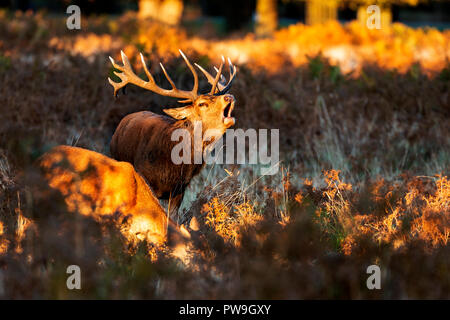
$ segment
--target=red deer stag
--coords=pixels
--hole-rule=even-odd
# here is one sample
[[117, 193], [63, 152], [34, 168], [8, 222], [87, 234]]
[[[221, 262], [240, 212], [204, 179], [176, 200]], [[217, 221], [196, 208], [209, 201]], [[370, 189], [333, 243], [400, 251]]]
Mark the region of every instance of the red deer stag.
[[[133, 84], [161, 95], [183, 99], [182, 103], [190, 103], [186, 106], [163, 110], [169, 117], [146, 111], [139, 112], [128, 115], [120, 122], [113, 136], [110, 146], [112, 156], [119, 161], [127, 161], [134, 165], [135, 169], [143, 175], [158, 199], [169, 200], [169, 209], [171, 214], [176, 213], [182, 201], [185, 190], [192, 178], [199, 173], [204, 163], [197, 164], [193, 159], [195, 152], [191, 152], [192, 157], [190, 163], [175, 164], [172, 160], [171, 155], [173, 147], [180, 143], [190, 143], [188, 149], [193, 147], [194, 124], [201, 123], [202, 133], [202, 152], [216, 141], [225, 133], [226, 129], [234, 125], [235, 121], [231, 114], [235, 104], [235, 98], [227, 93], [230, 89], [236, 74], [236, 68], [228, 58], [230, 78], [226, 84], [225, 77], [221, 74], [225, 61], [223, 57], [215, 78], [199, 65], [195, 64], [203, 73], [212, 87], [208, 94], [198, 94], [198, 73], [180, 49], [181, 55], [194, 77], [194, 84], [191, 92], [178, 89], [161, 63], [161, 68], [172, 88], [164, 89], [158, 86], [148, 69], [142, 54], [140, 56], [148, 81], [143, 80], [135, 74], [126, 55], [121, 51], [123, 66], [119, 65], [110, 57], [113, 67], [121, 72], [114, 72], [122, 81], [117, 83], [108, 78], [110, 83], [114, 88], [114, 95], [128, 84]], [[190, 141], [171, 141], [172, 133], [179, 128], [185, 128], [191, 137]], [[205, 137], [205, 133], [215, 131], [213, 136]]]
[[183, 228], [179, 228], [169, 219], [143, 178], [135, 171], [132, 165], [126, 162], [120, 162], [93, 151], [75, 147], [63, 146], [57, 146], [39, 159], [39, 164], [49, 185], [60, 192], [64, 198], [69, 211], [92, 217], [100, 222], [104, 215], [112, 215], [118, 212], [129, 218], [127, 224], [119, 226], [124, 235], [131, 241], [144, 238], [157, 245], [169, 240], [175, 248], [175, 255], [181, 254], [188, 244], [189, 233]]

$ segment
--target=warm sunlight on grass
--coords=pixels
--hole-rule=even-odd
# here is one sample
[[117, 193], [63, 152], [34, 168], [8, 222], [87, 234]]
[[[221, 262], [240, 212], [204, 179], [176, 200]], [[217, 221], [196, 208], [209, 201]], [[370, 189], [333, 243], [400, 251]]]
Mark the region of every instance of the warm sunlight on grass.
[[[134, 12], [115, 17], [84, 17], [82, 31], [67, 32], [64, 19], [38, 14], [0, 11], [0, 266], [8, 298], [91, 298], [225, 299], [436, 298], [449, 298], [450, 172], [450, 31], [430, 28], [412, 28], [396, 23], [381, 30], [368, 30], [356, 22], [341, 24], [335, 22], [312, 26], [297, 24], [277, 30], [272, 37], [260, 38], [252, 33], [206, 38], [187, 28], [140, 22]], [[114, 130], [125, 115], [146, 109], [160, 114], [162, 108], [180, 106], [176, 101], [131, 86], [115, 100], [107, 78], [114, 77], [108, 56], [118, 59], [123, 49], [137, 73], [146, 78], [137, 53], [142, 52], [157, 82], [169, 89], [158, 63], [162, 60], [179, 88], [191, 90], [193, 78], [178, 54], [179, 48], [204, 68], [218, 63], [222, 54], [236, 62], [238, 73], [231, 92], [236, 99], [236, 128], [280, 129], [280, 171], [274, 175], [259, 176], [258, 165], [206, 165], [190, 184], [176, 221], [190, 229], [192, 246], [183, 263], [167, 254], [170, 244], [155, 248], [148, 230], [167, 227], [164, 223], [154, 227], [143, 215], [128, 221], [125, 213], [146, 208], [152, 198], [134, 199], [128, 194], [133, 186], [147, 186], [145, 181], [134, 176], [131, 164], [104, 165], [103, 159], [72, 159], [81, 175], [55, 171], [49, 184], [58, 190], [49, 189], [35, 163], [52, 146], [63, 144], [84, 148], [109, 156], [109, 144]], [[56, 288], [65, 285], [65, 266], [77, 262], [84, 270], [83, 291], [66, 293]], [[383, 291], [369, 291], [365, 284], [367, 265], [380, 264], [383, 276]], [[201, 91], [208, 85], [205, 79], [200, 78]], [[104, 169], [92, 172], [92, 164]], [[117, 214], [125, 214], [117, 224]], [[63, 187], [70, 180], [72, 189]], [[123, 203], [133, 203], [125, 209]]]

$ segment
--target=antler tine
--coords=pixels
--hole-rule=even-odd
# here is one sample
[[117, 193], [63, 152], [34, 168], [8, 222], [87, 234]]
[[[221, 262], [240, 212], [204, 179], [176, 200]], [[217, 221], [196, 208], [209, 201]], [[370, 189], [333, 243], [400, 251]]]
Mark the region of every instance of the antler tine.
[[222, 57], [222, 61], [217, 72], [216, 76], [212, 85], [212, 90], [211, 88], [210, 94], [214, 94], [216, 90], [216, 87], [220, 79], [221, 74], [225, 60], [223, 56]]
[[193, 75], [194, 79], [194, 85], [192, 91], [196, 96], [198, 92], [198, 75], [195, 69], [182, 51], [179, 48], [179, 51], [182, 57], [186, 63], [188, 67], [191, 71]]
[[[127, 85], [128, 81], [124, 81], [117, 83], [113, 81], [112, 80], [112, 79], [108, 77], [108, 79], [109, 83], [113, 86], [114, 90], [114, 97], [117, 97], [117, 94], [118, 90], [119, 90]], [[109, 58], [114, 68], [123, 72], [124, 70], [124, 68], [116, 64], [114, 60], [110, 55]], [[123, 80], [119, 72], [118, 74], [115, 70], [114, 73], [116, 75]]]
[[[229, 58], [227, 59], [229, 66], [229, 68], [230, 78], [227, 84], [223, 84], [218, 81], [216, 83], [216, 78], [214, 77], [202, 67], [200, 65], [196, 64], [195, 65], [200, 69], [207, 79], [209, 83], [210, 83], [213, 87], [215, 83], [219, 91], [217, 93], [213, 93], [211, 90], [211, 94], [218, 95], [222, 95], [229, 91], [229, 90], [236, 75], [236, 67], [232, 64], [230, 59]], [[220, 77], [221, 81], [222, 80], [226, 78], [221, 74], [223, 61], [221, 65], [218, 70], [215, 66], [214, 68], [217, 72], [216, 77]]]
[[210, 84], [213, 84], [214, 82], [214, 77], [209, 73], [202, 67], [196, 63], [194, 63], [196, 67], [200, 69], [207, 79]]
[[129, 83], [133, 84], [161, 95], [166, 96], [185, 99], [193, 102], [197, 96], [197, 92], [193, 90], [191, 91], [178, 90], [166, 71], [162, 64], [160, 64], [163, 71], [172, 88], [170, 90], [159, 87], [155, 82], [153, 77], [149, 71], [145, 62], [145, 60], [142, 54], [140, 54], [144, 70], [149, 80], [150, 81], [145, 81], [135, 74], [127, 57], [123, 51], [121, 51], [123, 66], [116, 64], [113, 58], [110, 58], [113, 67], [121, 72], [114, 71], [114, 74], [121, 79], [121, 82], [115, 82], [108, 78], [109, 83], [114, 87], [114, 96], [117, 96], [117, 91], [125, 86]]
[[147, 65], [145, 61], [144, 57], [142, 53], [140, 53], [141, 62], [143, 66], [145, 72], [150, 82], [155, 83], [154, 79], [152, 75], [149, 71], [147, 67]]
[[228, 58], [229, 70], [230, 78], [227, 85], [220, 90], [216, 95], [222, 95], [228, 92], [230, 89], [235, 78], [237, 70], [236, 71], [236, 66], [233, 65], [230, 59], [231, 58]]
[[162, 70], [165, 75], [166, 78], [174, 90], [175, 89], [176, 89], [175, 83], [173, 82], [171, 78], [166, 71], [162, 63], [160, 61], [160, 66]]
[[[220, 74], [220, 81], [226, 81], [225, 76], [224, 78], [223, 74]], [[218, 68], [214, 66], [214, 71], [215, 69], [216, 73], [220, 71], [219, 70]]]

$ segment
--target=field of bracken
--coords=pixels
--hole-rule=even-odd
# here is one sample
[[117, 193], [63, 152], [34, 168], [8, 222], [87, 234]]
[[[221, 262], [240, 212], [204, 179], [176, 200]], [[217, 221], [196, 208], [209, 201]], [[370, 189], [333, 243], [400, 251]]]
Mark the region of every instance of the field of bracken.
[[[395, 23], [389, 29], [369, 30], [354, 22], [344, 25], [333, 23], [321, 26], [294, 25], [276, 32], [272, 38], [260, 39], [251, 34], [222, 38], [150, 22], [139, 24], [134, 13], [127, 13], [117, 18], [99, 17], [82, 18], [82, 30], [67, 30], [64, 19], [37, 14], [0, 11], [0, 298], [201, 299], [411, 299], [450, 298], [450, 30], [414, 29]], [[158, 63], [162, 60], [179, 87], [190, 88], [193, 78], [177, 52], [179, 48], [202, 66], [218, 64], [221, 55], [229, 56], [239, 70], [231, 92], [237, 99], [235, 111], [236, 128], [280, 129], [280, 170], [276, 175], [259, 176], [251, 165], [207, 165], [190, 185], [177, 221], [194, 229], [188, 262], [182, 263], [168, 254], [169, 248], [155, 248], [135, 235], [123, 236], [112, 219], [99, 222], [84, 216], [69, 213], [61, 196], [40, 180], [35, 160], [54, 145], [64, 144], [82, 147], [109, 155], [109, 142], [120, 120], [129, 113], [145, 110], [161, 113], [161, 106], [176, 106], [178, 102], [130, 86], [127, 93], [115, 99], [107, 78], [114, 77], [108, 55], [120, 61], [120, 49], [125, 52], [137, 72], [144, 74], [138, 57], [143, 53], [157, 81], [168, 87]], [[66, 287], [66, 267], [73, 264], [79, 265], [83, 273], [82, 290], [69, 291]], [[374, 264], [381, 268], [381, 290], [369, 290], [366, 285], [368, 266]], [[200, 87], [207, 88], [206, 80], [201, 78]]]

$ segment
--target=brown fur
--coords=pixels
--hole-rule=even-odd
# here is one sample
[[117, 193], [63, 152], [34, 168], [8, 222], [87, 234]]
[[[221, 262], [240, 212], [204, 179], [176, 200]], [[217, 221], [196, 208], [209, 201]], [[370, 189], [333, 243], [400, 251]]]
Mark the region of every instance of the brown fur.
[[[234, 118], [228, 118], [224, 120], [230, 114], [224, 115], [227, 106], [231, 101], [234, 107], [234, 97], [228, 94], [222, 96], [202, 95], [190, 106], [173, 109], [164, 109], [166, 113], [174, 118], [158, 115], [148, 111], [137, 112], [126, 116], [119, 124], [112, 138], [110, 148], [113, 158], [120, 161], [127, 161], [134, 165], [135, 169], [144, 176], [157, 198], [166, 200], [170, 200], [170, 212], [176, 212], [182, 200], [185, 190], [192, 178], [200, 172], [204, 164], [194, 164], [193, 160], [188, 164], [173, 164], [171, 157], [172, 148], [180, 142], [171, 140], [172, 131], [179, 128], [185, 128], [190, 131], [191, 139], [191, 148], [193, 148], [193, 128], [195, 121], [201, 121], [203, 132], [209, 129], [216, 129], [222, 135], [228, 127], [234, 124]], [[192, 158], [195, 152], [191, 152]], [[207, 146], [204, 141], [203, 147]]]
[[131, 164], [114, 160], [103, 155], [89, 150], [67, 146], [57, 146], [41, 157], [39, 164], [43, 171], [46, 179], [51, 187], [58, 190], [63, 195], [69, 211], [76, 212], [99, 220], [105, 215], [112, 215], [119, 212], [124, 216], [129, 216], [129, 228], [125, 230], [125, 235], [129, 237], [144, 236], [155, 244], [161, 244], [167, 240], [168, 230], [173, 233], [178, 241], [188, 235], [179, 232], [177, 225], [169, 219], [143, 178], [136, 172]]

